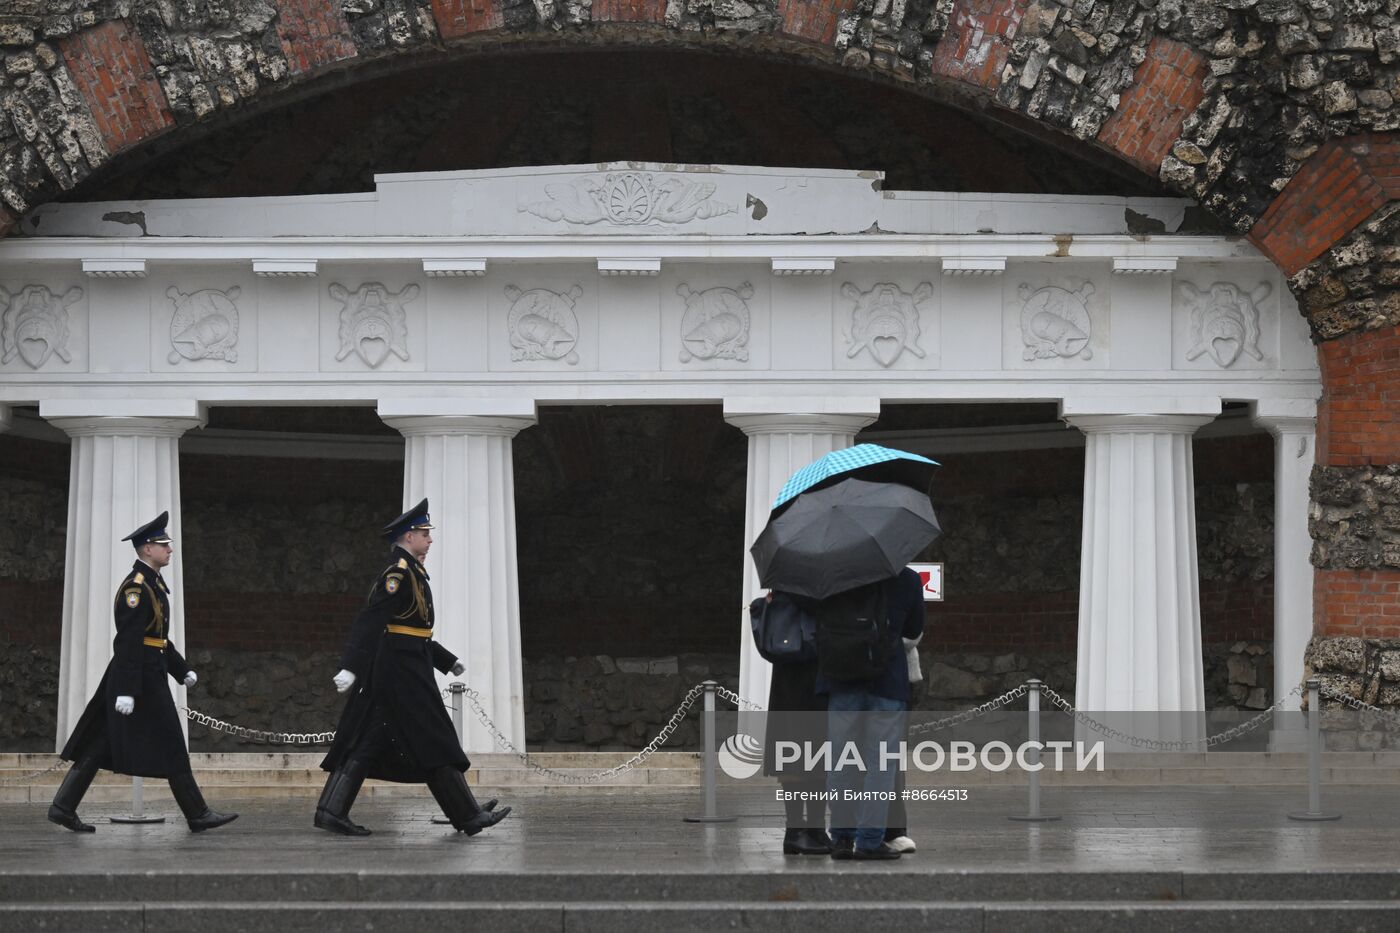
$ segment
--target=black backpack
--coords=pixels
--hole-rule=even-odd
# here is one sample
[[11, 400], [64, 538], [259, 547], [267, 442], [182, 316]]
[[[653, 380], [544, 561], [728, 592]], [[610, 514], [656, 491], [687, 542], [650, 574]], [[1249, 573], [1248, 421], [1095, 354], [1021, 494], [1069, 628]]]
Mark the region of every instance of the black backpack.
[[836, 594], [822, 601], [817, 612], [816, 638], [819, 675], [835, 681], [870, 681], [883, 675], [900, 642], [901, 632], [896, 630], [889, 616], [884, 585], [881, 581]]

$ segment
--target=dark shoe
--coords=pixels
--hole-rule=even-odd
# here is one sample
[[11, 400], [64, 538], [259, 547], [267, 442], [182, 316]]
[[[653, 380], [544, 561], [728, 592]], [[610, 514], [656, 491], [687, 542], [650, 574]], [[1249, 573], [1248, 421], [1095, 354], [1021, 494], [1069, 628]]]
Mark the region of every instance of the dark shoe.
[[75, 832], [95, 832], [95, 826], [83, 822], [76, 812], [64, 811], [56, 805], [50, 805], [47, 816], [48, 820]]
[[844, 840], [834, 840], [830, 852], [830, 857], [834, 860], [850, 860], [854, 858], [854, 841], [850, 839]]
[[853, 853], [854, 860], [895, 860], [901, 857], [900, 852], [894, 849], [887, 844], [882, 842], [879, 847], [872, 849], [854, 848]]
[[207, 808], [203, 813], [196, 817], [186, 819], [191, 831], [197, 833], [222, 826], [233, 821], [238, 818], [238, 813], [225, 814]]
[[811, 829], [789, 829], [784, 832], [783, 854], [788, 855], [828, 855], [833, 851], [830, 842], [826, 840], [824, 831]]
[[192, 773], [187, 773], [169, 776], [168, 781], [173, 795], [186, 820], [191, 831], [196, 833], [219, 827], [235, 820], [239, 814], [224, 814], [208, 808]]
[[372, 834], [370, 829], [353, 822], [346, 818], [342, 818], [323, 810], [318, 810], [312, 823], [315, 827], [327, 830], [338, 834], [350, 836], [367, 836]]
[[463, 825], [457, 827], [459, 831], [464, 832], [469, 836], [473, 836], [490, 827], [500, 822], [508, 816], [512, 809], [508, 806], [498, 810], [482, 810]]
[[496, 810], [497, 801], [493, 798], [483, 807], [477, 803], [462, 773], [453, 767], [445, 766], [433, 770], [428, 776], [427, 784], [435, 799], [455, 829], [468, 835], [473, 836], [503, 820], [512, 810], [509, 806]]
[[369, 829], [351, 821], [348, 814], [367, 774], [367, 768], [354, 760], [330, 775], [317, 806], [313, 822], [314, 827], [349, 836], [367, 836], [372, 834]]
[[73, 764], [56, 793], [47, 815], [50, 821], [76, 832], [95, 832], [95, 827], [82, 821], [77, 814], [77, 808], [88, 789], [98, 770], [98, 763], [96, 757], [89, 757]]
[[831, 849], [829, 845], [821, 845], [820, 840], [814, 839], [814, 831], [803, 829], [785, 829], [782, 852], [786, 855], [830, 855]]

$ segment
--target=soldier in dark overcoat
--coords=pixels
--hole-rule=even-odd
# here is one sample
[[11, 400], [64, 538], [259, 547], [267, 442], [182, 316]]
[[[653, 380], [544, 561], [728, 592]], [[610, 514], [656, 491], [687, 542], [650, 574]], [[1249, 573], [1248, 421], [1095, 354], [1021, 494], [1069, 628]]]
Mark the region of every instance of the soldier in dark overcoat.
[[366, 777], [402, 783], [426, 783], [455, 829], [473, 835], [505, 818], [511, 808], [495, 809], [496, 801], [478, 805], [463, 775], [471, 765], [446, 712], [433, 670], [460, 675], [465, 666], [433, 638], [434, 614], [429, 577], [422, 563], [432, 542], [427, 499], [386, 525], [380, 535], [393, 544], [389, 565], [376, 577], [365, 606], [354, 621], [335, 681], [338, 691], [350, 693], [332, 746], [321, 767], [330, 773], [315, 813], [314, 826], [345, 835], [368, 835], [371, 831], [349, 820], [349, 811]]
[[134, 545], [138, 558], [118, 588], [114, 604], [115, 634], [112, 659], [60, 756], [74, 763], [50, 806], [47, 819], [76, 832], [92, 832], [95, 828], [80, 819], [76, 810], [99, 768], [127, 775], [168, 779], [172, 793], [192, 831], [199, 832], [229, 823], [238, 816], [209, 809], [194, 778], [177, 711], [166, 682], [167, 675], [191, 689], [198, 679], [169, 637], [170, 612], [169, 590], [159, 570], [169, 564], [174, 549], [167, 533], [168, 511], [159, 516], [122, 539]]

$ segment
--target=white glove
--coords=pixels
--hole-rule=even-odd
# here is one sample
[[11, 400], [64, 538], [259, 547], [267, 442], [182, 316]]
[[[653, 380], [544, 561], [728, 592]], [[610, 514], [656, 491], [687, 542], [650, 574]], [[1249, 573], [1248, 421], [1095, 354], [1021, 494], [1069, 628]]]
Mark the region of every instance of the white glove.
[[115, 711], [122, 715], [131, 715], [135, 707], [135, 701], [133, 697], [129, 696], [118, 696], [115, 702]]
[[455, 676], [461, 676], [465, 671], [465, 666], [461, 661], [457, 661], [451, 669], [450, 673]]
[[193, 688], [196, 684], [198, 680], [196, 672], [192, 670], [187, 672], [184, 678], [184, 685], [188, 688]]
[[344, 693], [348, 691], [354, 683], [356, 679], [356, 675], [350, 671], [342, 669], [335, 675], [333, 679], [338, 693]]

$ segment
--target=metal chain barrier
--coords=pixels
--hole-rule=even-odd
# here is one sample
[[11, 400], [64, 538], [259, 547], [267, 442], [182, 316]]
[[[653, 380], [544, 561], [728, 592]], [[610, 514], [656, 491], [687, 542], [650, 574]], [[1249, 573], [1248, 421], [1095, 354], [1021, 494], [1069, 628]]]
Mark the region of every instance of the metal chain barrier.
[[246, 728], [228, 723], [181, 705], [178, 709], [185, 713], [188, 719], [212, 730], [223, 732], [244, 740], [274, 744], [297, 745], [327, 745], [334, 741], [335, 731], [307, 733], [273, 732]]
[[1042, 685], [1040, 689], [1053, 706], [1072, 716], [1076, 721], [1113, 740], [1137, 747], [1158, 751], [1188, 751], [1220, 745], [1256, 730], [1272, 717], [1291, 697], [1301, 695], [1302, 686], [1297, 686], [1288, 694], [1278, 700], [1267, 709], [1248, 720], [1223, 732], [1202, 739], [1186, 740], [1153, 740], [1130, 735], [1105, 725], [1077, 710], [1062, 696], [1047, 685]]
[[1383, 719], [1400, 725], [1400, 711], [1386, 709], [1378, 707], [1342, 693], [1328, 686], [1319, 685], [1319, 693], [1321, 697], [1333, 700], [1349, 708], [1359, 712], [1374, 714]]
[[[673, 715], [657, 736], [643, 749], [623, 763], [610, 769], [582, 774], [572, 774], [541, 766], [532, 761], [528, 755], [519, 751], [502, 733], [489, 717], [480, 701], [480, 694], [468, 687], [463, 694], [477, 716], [499, 746], [517, 758], [529, 769], [567, 783], [576, 784], [586, 784], [597, 783], [615, 775], [636, 768], [654, 753], [671, 735], [684, 719], [690, 708], [704, 691], [703, 685], [698, 684], [690, 689]], [[733, 701], [748, 703], [736, 694], [721, 687], [716, 692]], [[749, 703], [749, 707], [761, 709]]]
[[1026, 695], [1029, 689], [1027, 684], [1023, 683], [1002, 695], [966, 711], [938, 720], [913, 726], [908, 731], [910, 736], [925, 734], [955, 726], [1006, 706], [1015, 700]]

